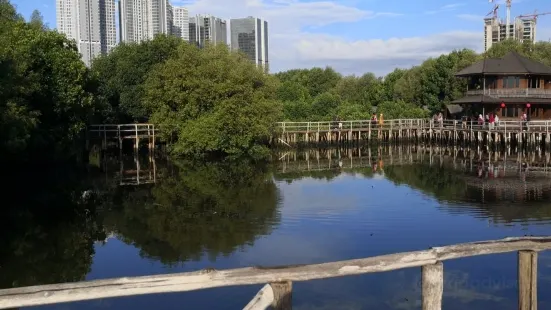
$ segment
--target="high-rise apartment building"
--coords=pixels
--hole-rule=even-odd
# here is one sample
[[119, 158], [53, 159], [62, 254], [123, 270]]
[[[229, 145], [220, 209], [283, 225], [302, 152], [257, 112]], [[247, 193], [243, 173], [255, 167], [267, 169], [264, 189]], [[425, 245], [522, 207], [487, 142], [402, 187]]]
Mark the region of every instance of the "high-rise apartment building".
[[196, 15], [196, 16], [189, 18], [189, 41], [196, 44], [200, 47], [203, 47], [208, 41], [212, 44], [218, 44], [222, 43], [227, 45], [227, 26], [226, 21], [216, 17], [208, 15]]
[[183, 40], [190, 41], [189, 28], [189, 12], [186, 8], [182, 7], [173, 7], [173, 28], [172, 33], [176, 36], [182, 38]]
[[153, 39], [156, 34], [171, 34], [173, 26], [173, 14], [172, 7], [168, 0], [119, 0], [119, 10], [120, 40], [123, 42], [140, 42], [146, 40]]
[[234, 51], [240, 51], [246, 54], [255, 64], [260, 65], [267, 69], [269, 64], [268, 51], [268, 23], [260, 18], [250, 17], [239, 19], [230, 19], [231, 37], [231, 49]]
[[64, 33], [69, 39], [75, 40], [83, 61], [87, 66], [91, 65], [92, 60], [100, 55], [108, 53], [116, 44], [115, 7], [115, 0], [56, 0], [56, 8], [57, 28], [60, 33]]
[[[495, 43], [505, 40], [509, 37], [509, 39], [514, 39], [520, 42], [535, 42], [536, 34], [536, 23], [535, 19], [525, 19], [517, 18], [509, 25], [509, 29], [507, 30], [507, 24], [498, 18], [484, 18], [484, 50], [487, 51]], [[507, 31], [509, 31], [508, 36]]]

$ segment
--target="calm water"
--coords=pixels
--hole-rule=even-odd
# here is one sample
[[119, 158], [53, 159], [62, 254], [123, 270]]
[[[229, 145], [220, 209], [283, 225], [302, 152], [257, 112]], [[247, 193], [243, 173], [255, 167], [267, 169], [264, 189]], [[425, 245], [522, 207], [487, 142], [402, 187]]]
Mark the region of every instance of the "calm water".
[[[547, 173], [548, 153], [491, 153], [453, 148], [377, 148], [379, 149], [315, 150], [274, 154], [273, 164], [168, 162], [163, 158], [139, 157], [93, 159], [89, 171], [76, 171], [71, 167], [31, 167], [13, 176], [3, 191], [2, 246], [0, 250], [0, 284], [3, 288], [40, 284], [201, 270], [208, 267], [223, 269], [250, 266], [316, 263], [372, 256], [465, 242], [528, 235], [551, 235], [551, 173]], [[420, 267], [400, 271], [297, 283], [292, 284], [294, 309], [420, 309]], [[517, 309], [516, 254], [512, 253], [445, 261], [444, 309]], [[241, 309], [263, 285], [220, 288], [193, 292], [117, 298], [37, 307], [43, 309]], [[539, 255], [539, 309], [551, 309], [551, 252]], [[94, 191], [83, 196], [82, 192], [90, 189]]]

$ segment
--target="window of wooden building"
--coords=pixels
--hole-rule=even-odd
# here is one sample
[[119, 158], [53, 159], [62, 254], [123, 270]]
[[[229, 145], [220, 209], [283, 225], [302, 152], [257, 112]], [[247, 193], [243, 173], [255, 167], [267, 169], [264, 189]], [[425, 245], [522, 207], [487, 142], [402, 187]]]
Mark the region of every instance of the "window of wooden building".
[[520, 77], [516, 76], [507, 76], [503, 78], [503, 88], [519, 88], [520, 86]]
[[495, 77], [486, 77], [485, 84], [486, 89], [496, 89], [497, 83], [497, 78]]
[[507, 118], [519, 117], [519, 110], [517, 106], [507, 106], [506, 108], [502, 108], [502, 117], [509, 117]]
[[541, 79], [539, 78], [531, 78], [529, 79], [528, 88], [540, 88], [540, 83]]

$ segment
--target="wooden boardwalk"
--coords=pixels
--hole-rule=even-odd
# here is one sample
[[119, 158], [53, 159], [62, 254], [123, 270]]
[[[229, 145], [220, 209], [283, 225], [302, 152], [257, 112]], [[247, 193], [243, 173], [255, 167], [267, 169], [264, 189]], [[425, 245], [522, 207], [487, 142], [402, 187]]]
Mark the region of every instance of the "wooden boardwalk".
[[310, 122], [277, 122], [275, 140], [281, 144], [288, 145], [300, 143], [330, 143], [372, 141], [382, 142], [399, 141], [431, 142], [483, 144], [551, 145], [551, 121], [532, 121], [525, 123], [518, 121], [501, 121], [495, 126], [479, 125], [476, 121], [444, 120], [441, 124], [430, 119], [392, 119], [384, 120], [382, 124], [369, 120]]
[[[473, 121], [445, 120], [439, 124], [430, 119], [392, 119], [377, 123], [368, 120], [309, 122], [282, 122], [276, 123], [273, 141], [277, 144], [289, 146], [296, 144], [321, 144], [362, 142], [393, 142], [404, 141], [450, 143], [467, 143], [471, 145], [534, 145], [551, 146], [551, 121], [532, 121], [525, 123], [518, 121], [501, 121], [495, 126], [482, 126]], [[87, 135], [87, 149], [92, 142], [100, 141], [102, 149], [114, 144], [121, 148], [124, 140], [132, 140], [135, 149], [139, 148], [141, 143], [145, 141], [149, 149], [153, 149], [159, 141], [157, 137], [159, 128], [153, 124], [97, 124], [88, 126]]]
[[200, 271], [159, 275], [121, 278], [25, 287], [0, 290], [0, 309], [43, 305], [115, 297], [160, 293], [191, 291], [210, 288], [268, 283], [259, 292], [243, 309], [252, 310], [275, 308], [275, 309], [292, 309], [292, 282], [339, 277], [389, 271], [415, 267], [421, 267], [422, 281], [422, 310], [441, 310], [444, 285], [444, 274], [443, 261], [476, 256], [512, 252], [518, 252], [518, 310], [537, 310], [537, 264], [538, 251], [551, 250], [551, 237], [521, 237], [459, 244], [409, 252], [318, 264], [272, 267], [252, 267], [224, 270], [209, 269]]
[[101, 141], [101, 145], [102, 149], [107, 149], [110, 144], [114, 143], [121, 149], [125, 140], [131, 140], [135, 149], [139, 148], [141, 142], [146, 141], [149, 149], [154, 149], [156, 143], [158, 143], [156, 136], [158, 130], [154, 124], [149, 124], [98, 124], [90, 125], [87, 130], [87, 149], [89, 149], [91, 143], [97, 141]]

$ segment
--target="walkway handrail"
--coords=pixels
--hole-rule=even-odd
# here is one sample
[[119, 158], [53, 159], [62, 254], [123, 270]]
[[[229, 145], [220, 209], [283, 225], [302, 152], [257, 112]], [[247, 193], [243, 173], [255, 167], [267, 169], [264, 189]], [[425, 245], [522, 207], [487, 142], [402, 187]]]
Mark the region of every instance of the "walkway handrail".
[[[0, 309], [40, 305], [115, 297], [159, 293], [193, 291], [207, 288], [272, 283], [291, 283], [285, 281], [303, 281], [388, 271], [413, 267], [422, 267], [423, 310], [441, 309], [444, 276], [441, 262], [446, 260], [483, 255], [519, 251], [519, 304], [528, 305], [519, 309], [531, 309], [535, 300], [537, 251], [547, 250], [551, 249], [551, 236], [545, 237], [526, 237], [467, 243], [433, 248], [426, 250], [384, 255], [374, 257], [317, 264], [276, 267], [252, 267], [224, 270], [205, 270], [193, 272], [134, 277], [34, 286], [0, 290]], [[274, 292], [273, 296], [281, 296], [280, 292]]]
[[508, 119], [499, 121], [491, 125], [487, 124], [480, 125], [477, 120], [457, 120], [447, 119], [440, 122], [428, 118], [424, 119], [385, 119], [382, 123], [370, 120], [330, 121], [304, 121], [276, 122], [276, 129], [284, 133], [305, 132], [351, 131], [380, 130], [387, 130], [396, 131], [412, 129], [417, 130], [427, 129], [436, 130], [443, 128], [450, 130], [453, 129], [458, 131], [471, 130], [486, 130], [491, 131], [496, 130], [500, 131], [517, 130], [522, 129], [523, 127], [541, 131], [549, 132], [551, 128], [551, 120], [533, 120], [526, 122]]

